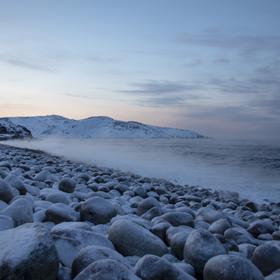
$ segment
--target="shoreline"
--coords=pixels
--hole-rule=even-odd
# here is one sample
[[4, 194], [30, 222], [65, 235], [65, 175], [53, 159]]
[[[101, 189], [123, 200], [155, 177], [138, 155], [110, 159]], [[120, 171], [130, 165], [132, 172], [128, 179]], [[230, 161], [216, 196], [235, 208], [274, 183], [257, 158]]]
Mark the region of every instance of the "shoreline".
[[[274, 264], [280, 250], [280, 202], [265, 201], [260, 203], [240, 198], [238, 193], [194, 186], [176, 185], [164, 179], [143, 177], [132, 173], [70, 160], [41, 151], [0, 144], [0, 202], [0, 268], [0, 277], [13, 277], [18, 280], [23, 275], [31, 275], [29, 279], [38, 279], [38, 275], [46, 275], [39, 279], [48, 280], [92, 279], [120, 279], [164, 279], [166, 273], [172, 275], [169, 279], [212, 279], [218, 276], [222, 267], [229, 273], [233, 263], [241, 263], [245, 266], [236, 272], [241, 280], [244, 275], [254, 275], [255, 279], [262, 279], [278, 269], [278, 263], [272, 269], [269, 263]], [[113, 278], [97, 278], [96, 270], [106, 273]], [[269, 254], [262, 250], [264, 246], [269, 246], [277, 253]], [[46, 271], [49, 267], [53, 268], [49, 276]], [[38, 263], [45, 256], [44, 265]], [[22, 246], [26, 242], [31, 245]], [[154, 264], [151, 268], [148, 264]], [[35, 253], [36, 259], [32, 258]]]

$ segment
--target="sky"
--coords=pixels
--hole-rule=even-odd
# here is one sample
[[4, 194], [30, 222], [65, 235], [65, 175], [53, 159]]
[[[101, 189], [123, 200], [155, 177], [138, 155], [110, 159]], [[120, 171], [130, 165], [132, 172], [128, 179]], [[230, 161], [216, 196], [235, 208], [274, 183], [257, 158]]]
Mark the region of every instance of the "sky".
[[212, 137], [247, 138], [280, 138], [280, 0], [140, 0], [88, 0], [32, 1], [12, 0], [8, 1], [0, 0], [0, 116], [23, 116], [56, 114], [77, 119], [98, 115], [107, 116], [122, 120], [132, 120], [156, 125], [190, 129]]

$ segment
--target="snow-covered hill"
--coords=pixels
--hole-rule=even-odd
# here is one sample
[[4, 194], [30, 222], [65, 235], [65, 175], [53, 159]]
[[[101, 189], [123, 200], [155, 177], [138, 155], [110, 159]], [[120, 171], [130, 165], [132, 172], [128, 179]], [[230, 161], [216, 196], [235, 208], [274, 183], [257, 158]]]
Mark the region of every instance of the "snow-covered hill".
[[14, 124], [12, 121], [7, 118], [0, 118], [0, 140], [18, 139], [21, 138], [32, 137], [31, 133], [29, 130], [22, 126]]
[[142, 123], [130, 121], [128, 122], [120, 121], [107, 117], [92, 117], [80, 120], [67, 119], [61, 116], [53, 115], [48, 116], [24, 117], [18, 117], [10, 118], [11, 121], [18, 125], [22, 125], [31, 131], [32, 135], [37, 138], [41, 138], [51, 136], [60, 136], [70, 138], [201, 138], [204, 136], [189, 130], [183, 130], [172, 128], [166, 128], [142, 124]]

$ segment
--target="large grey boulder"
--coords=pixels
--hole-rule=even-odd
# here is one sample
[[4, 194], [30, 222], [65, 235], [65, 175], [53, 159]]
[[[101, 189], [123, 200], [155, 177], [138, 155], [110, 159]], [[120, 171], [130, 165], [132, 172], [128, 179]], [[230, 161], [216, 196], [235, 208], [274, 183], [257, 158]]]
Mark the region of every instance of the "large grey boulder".
[[107, 247], [113, 249], [114, 247], [113, 245], [107, 238], [100, 234], [86, 229], [81, 228], [80, 226], [76, 227], [75, 225], [80, 223], [72, 222], [72, 226], [60, 226], [60, 224], [52, 228], [51, 233], [55, 241], [55, 245], [60, 261], [66, 266], [70, 268], [74, 259], [80, 251], [82, 249], [88, 246], [93, 246], [91, 245]]
[[193, 227], [194, 226], [194, 222], [193, 217], [191, 214], [177, 211], [174, 211], [166, 213], [160, 217], [162, 218], [169, 223], [174, 226], [177, 226], [184, 225]]
[[243, 257], [237, 255], [233, 255], [222, 255], [216, 256], [212, 258], [206, 263], [203, 274], [204, 276], [204, 280], [262, 280], [264, 279], [262, 274], [254, 264], [247, 259]]
[[266, 276], [278, 269], [280, 269], [280, 247], [275, 246], [272, 244], [264, 244], [260, 246], [259, 246], [255, 249], [252, 257], [252, 261], [262, 272], [265, 276]]
[[57, 224], [63, 222], [70, 222], [77, 221], [79, 218], [79, 214], [73, 209], [69, 206], [63, 203], [56, 203], [52, 205], [46, 210], [45, 215], [46, 216], [45, 221], [49, 221], [54, 223]]
[[184, 249], [184, 258], [186, 262], [194, 266], [194, 267], [199, 274], [202, 274], [204, 266], [209, 259], [215, 256], [227, 253], [224, 247], [209, 231], [201, 229], [193, 230], [189, 235], [186, 241]]
[[144, 256], [136, 263], [135, 268], [136, 275], [140, 277], [141, 279], [146, 280], [171, 280], [169, 279], [176, 280], [194, 280], [194, 278], [193, 277], [166, 260], [157, 256], [151, 255], [150, 256], [149, 254]]
[[22, 180], [16, 176], [12, 174], [11, 174], [9, 175], [5, 178], [5, 181], [13, 188], [17, 189], [21, 195], [22, 195], [26, 194], [27, 190]]
[[75, 258], [72, 264], [72, 279], [89, 265], [94, 262], [103, 259], [113, 259], [129, 267], [129, 264], [127, 260], [120, 254], [116, 251], [106, 247], [100, 246], [88, 246], [80, 251], [79, 253]]
[[153, 197], [149, 197], [145, 199], [144, 199], [140, 202], [139, 203], [137, 207], [137, 213], [138, 215], [142, 215], [143, 214], [149, 210], [154, 207], [160, 207], [160, 204], [158, 200]]
[[0, 279], [21, 280], [55, 280], [58, 270], [59, 263], [54, 244], [48, 230], [41, 224], [35, 224], [29, 223], [10, 230], [0, 231]]
[[8, 203], [12, 200], [14, 196], [13, 192], [11, 188], [7, 183], [7, 182], [0, 178], [0, 200], [4, 201], [4, 202]]
[[32, 203], [30, 200], [23, 198], [19, 198], [11, 203], [10, 205], [1, 211], [0, 212], [1, 215], [5, 215], [9, 216], [13, 219], [15, 226], [18, 226], [27, 223], [33, 222], [33, 212]]
[[118, 261], [111, 259], [105, 259], [94, 262], [88, 266], [80, 273], [73, 279], [76, 280], [140, 280], [133, 272], [132, 270], [131, 270], [126, 266], [122, 264]]
[[13, 228], [14, 227], [14, 223], [12, 218], [8, 216], [4, 215], [0, 215], [0, 231], [1, 231]]
[[94, 223], [97, 224], [104, 224], [109, 222], [117, 213], [116, 209], [113, 204], [109, 201], [103, 198], [99, 197], [94, 197], [87, 200], [83, 203], [82, 204], [80, 208], [80, 212], [81, 220], [85, 221], [89, 221]]
[[75, 190], [76, 186], [76, 182], [73, 180], [69, 178], [64, 178], [59, 182], [58, 186], [59, 190], [60, 190], [67, 193], [73, 193]]
[[164, 244], [162, 240], [143, 227], [133, 222], [121, 219], [116, 221], [110, 226], [108, 238], [112, 241], [115, 246], [120, 253], [126, 256], [132, 255], [141, 256], [148, 254], [158, 255], [160, 256], [168, 252], [166, 245]]

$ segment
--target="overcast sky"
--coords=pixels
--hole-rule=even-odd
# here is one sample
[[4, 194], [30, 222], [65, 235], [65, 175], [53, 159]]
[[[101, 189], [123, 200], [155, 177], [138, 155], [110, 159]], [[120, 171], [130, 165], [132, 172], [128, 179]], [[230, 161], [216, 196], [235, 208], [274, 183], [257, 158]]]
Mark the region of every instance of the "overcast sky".
[[140, 0], [104, 0], [16, 1], [0, 1], [0, 116], [60, 114], [72, 118], [80, 118], [97, 115], [106, 115], [117, 119], [141, 121], [145, 123], [191, 129], [215, 137], [225, 136], [242, 138], [255, 137], [280, 137], [280, 0]]

